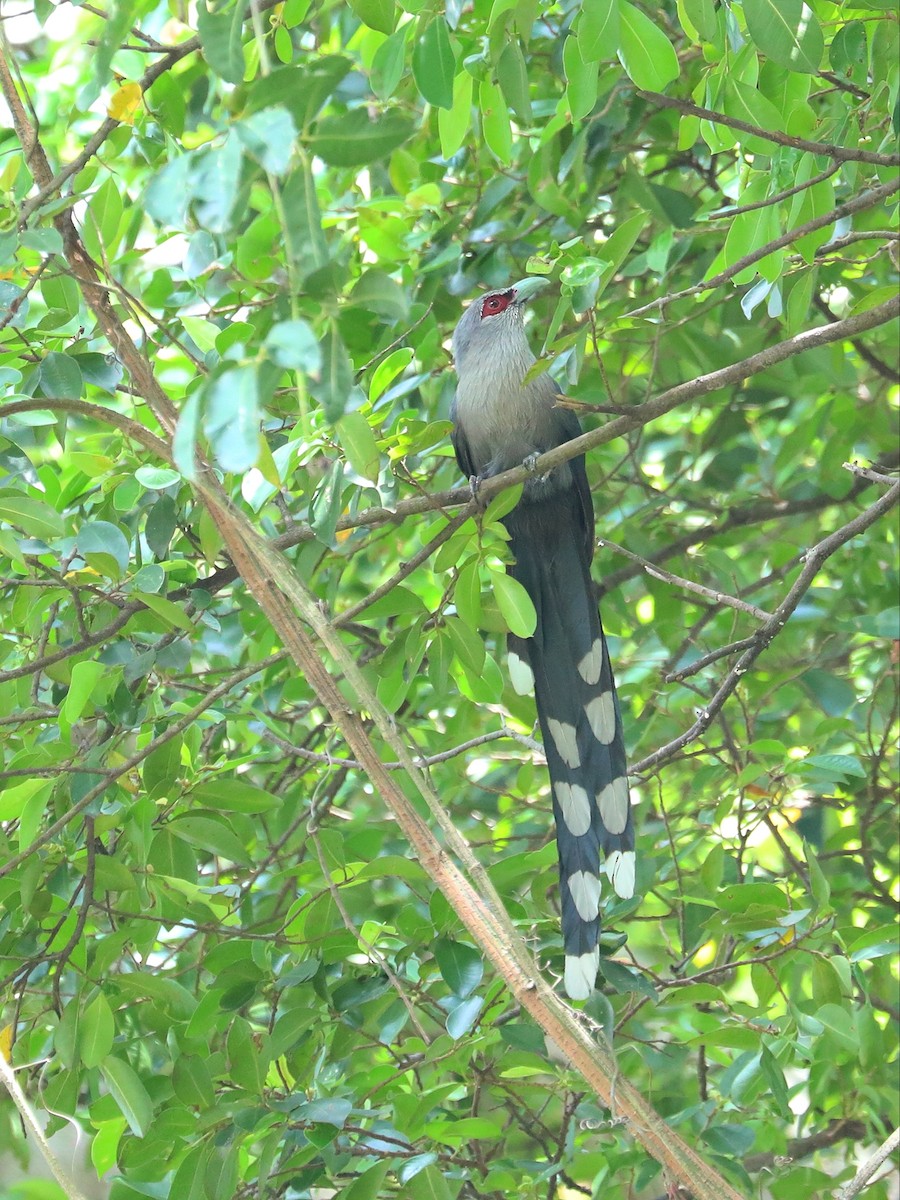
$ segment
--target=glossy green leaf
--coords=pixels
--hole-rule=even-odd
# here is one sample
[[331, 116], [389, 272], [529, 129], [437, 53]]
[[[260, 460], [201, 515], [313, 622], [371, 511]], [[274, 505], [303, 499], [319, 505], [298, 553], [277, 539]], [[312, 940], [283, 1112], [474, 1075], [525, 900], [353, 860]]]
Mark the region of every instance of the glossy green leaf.
[[440, 108], [451, 109], [453, 102], [453, 82], [455, 70], [455, 58], [446, 22], [442, 15], [438, 14], [428, 21], [413, 47], [412, 66], [416, 85], [426, 101]]
[[484, 967], [482, 955], [475, 948], [462, 943], [445, 939], [441, 939], [434, 943], [433, 951], [445, 983], [456, 996], [464, 998], [470, 995], [479, 985], [483, 977]]
[[40, 382], [42, 391], [47, 397], [67, 399], [76, 399], [80, 397], [83, 387], [81, 371], [72, 357], [63, 353], [51, 352], [43, 360], [40, 371]]
[[393, 351], [380, 362], [373, 373], [369, 387], [369, 400], [373, 404], [377, 401], [398, 375], [402, 373], [412, 360], [414, 355], [413, 349], [406, 347], [402, 347]]
[[479, 103], [484, 140], [490, 150], [501, 164], [507, 165], [511, 162], [513, 150], [512, 135], [506, 101], [499, 87], [488, 80], [482, 80], [479, 90]]
[[372, 482], [377, 482], [380, 466], [380, 456], [373, 431], [364, 416], [359, 412], [350, 412], [343, 415], [336, 424], [336, 432], [350, 464], [356, 472]]
[[315, 374], [322, 369], [322, 355], [319, 343], [310, 325], [301, 319], [280, 322], [272, 326], [266, 337], [265, 346], [273, 361], [283, 368], [300, 370], [308, 374]]
[[629, 77], [638, 87], [653, 91], [662, 91], [678, 77], [680, 70], [677, 57], [669, 39], [657, 25], [639, 9], [626, 0], [619, 0], [620, 41], [618, 56]]
[[460, 149], [470, 128], [472, 119], [472, 104], [473, 78], [465, 71], [461, 71], [454, 77], [452, 106], [449, 110], [441, 107], [438, 112], [438, 123], [441, 145], [441, 153], [444, 158], [450, 158]]
[[284, 203], [286, 218], [287, 251], [291, 259], [304, 274], [327, 265], [329, 256], [322, 228], [321, 216], [314, 179], [309, 164], [302, 159], [284, 184]]
[[334, 424], [342, 416], [349, 397], [353, 379], [352, 363], [336, 328], [330, 328], [322, 341], [322, 364], [319, 378], [311, 383], [310, 388], [311, 393], [321, 404], [326, 418]]
[[78, 721], [85, 711], [95, 688], [105, 673], [103, 664], [90, 660], [84, 660], [74, 665], [64, 707], [66, 719], [70, 724]]
[[0, 489], [0, 519], [36, 538], [49, 539], [61, 536], [63, 532], [63, 523], [58, 513], [44, 501], [30, 495], [21, 494], [14, 489]]
[[537, 619], [533, 603], [521, 583], [509, 574], [491, 571], [491, 579], [494, 595], [508, 628], [519, 637], [531, 637], [535, 630]]
[[578, 48], [584, 63], [614, 60], [619, 47], [620, 29], [618, 0], [597, 0], [583, 6], [579, 15], [576, 33]]
[[349, 6], [358, 17], [369, 27], [385, 34], [392, 34], [396, 20], [396, 7], [393, 0], [349, 0]]
[[823, 35], [815, 12], [802, 0], [743, 0], [743, 9], [750, 35], [758, 48], [780, 66], [796, 71], [814, 73], [819, 70], [824, 47]]
[[115, 1032], [115, 1021], [109, 1004], [102, 992], [98, 992], [92, 1001], [88, 1003], [81, 1015], [78, 1037], [79, 1041], [79, 1056], [84, 1065], [89, 1068], [100, 1066], [112, 1049]]
[[588, 115], [593, 109], [597, 99], [599, 64], [593, 60], [584, 61], [576, 39], [568, 38], [563, 46], [563, 59], [567, 84], [567, 99], [573, 120], [579, 121]]
[[528, 126], [532, 120], [532, 112], [526, 63], [520, 45], [516, 39], [511, 39], [502, 51], [497, 61], [497, 79], [505, 99], [519, 121]]
[[259, 437], [260, 403], [257, 370], [252, 364], [229, 367], [208, 379], [204, 389], [204, 429], [217, 460], [225, 471], [243, 472], [255, 465], [259, 457]]
[[407, 141], [414, 129], [408, 117], [397, 111], [390, 111], [373, 120], [360, 108], [339, 117], [326, 117], [318, 122], [315, 133], [309, 139], [309, 149], [330, 165], [344, 167], [360, 167], [380, 160]]
[[134, 1136], [142, 1137], [146, 1134], [153, 1116], [153, 1103], [141, 1079], [129, 1063], [114, 1055], [109, 1055], [100, 1064], [100, 1071], [120, 1111], [125, 1118]]
[[244, 61], [242, 45], [243, 19], [246, 9], [245, 0], [237, 0], [229, 7], [219, 6], [215, 11], [209, 7], [206, 0], [199, 0], [197, 8], [197, 27], [205, 60], [216, 74], [229, 83], [237, 84], [242, 81], [244, 73]]

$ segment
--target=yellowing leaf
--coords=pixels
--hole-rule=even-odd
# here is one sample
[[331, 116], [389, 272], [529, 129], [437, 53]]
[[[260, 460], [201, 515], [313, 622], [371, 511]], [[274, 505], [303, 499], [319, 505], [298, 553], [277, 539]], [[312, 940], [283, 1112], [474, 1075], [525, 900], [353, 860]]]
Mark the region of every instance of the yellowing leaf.
[[142, 102], [142, 91], [138, 82], [127, 82], [122, 84], [118, 90], [111, 99], [107, 109], [108, 116], [113, 119], [129, 125], [133, 124], [135, 115]]
[[13, 1025], [8, 1025], [0, 1029], [0, 1053], [6, 1062], [11, 1062], [11, 1054], [13, 1042]]

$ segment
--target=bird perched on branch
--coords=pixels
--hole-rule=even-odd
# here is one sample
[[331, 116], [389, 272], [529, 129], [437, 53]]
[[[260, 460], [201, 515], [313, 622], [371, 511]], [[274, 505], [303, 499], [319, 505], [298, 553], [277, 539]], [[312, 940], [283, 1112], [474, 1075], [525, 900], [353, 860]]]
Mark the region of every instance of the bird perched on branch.
[[[616, 894], [630, 898], [634, 888], [634, 836], [620, 710], [590, 573], [594, 541], [593, 505], [582, 455], [545, 474], [527, 479], [519, 503], [504, 519], [514, 560], [507, 570], [527, 590], [538, 616], [535, 632], [529, 639], [508, 635], [509, 672], [513, 688], [522, 695], [534, 691], [550, 776], [558, 846], [566, 991], [572, 999], [586, 999], [594, 988], [599, 960], [600, 853], [605, 856], [605, 872]], [[534, 359], [523, 329], [523, 306], [546, 281], [532, 277], [506, 289], [481, 296], [468, 307], [453, 333], [453, 348], [458, 384], [452, 411], [454, 448], [459, 466], [476, 487], [481, 480], [523, 464], [532, 467], [536, 456], [580, 435], [579, 421], [571, 411], [556, 406], [559, 392], [546, 374], [524, 382]]]

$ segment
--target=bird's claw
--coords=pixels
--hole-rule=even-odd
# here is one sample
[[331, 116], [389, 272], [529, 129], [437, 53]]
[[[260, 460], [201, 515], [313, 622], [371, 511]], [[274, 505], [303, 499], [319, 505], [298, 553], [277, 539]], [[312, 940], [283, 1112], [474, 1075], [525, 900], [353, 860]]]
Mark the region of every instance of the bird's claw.
[[533, 473], [535, 471], [537, 462], [540, 456], [539, 452], [535, 451], [527, 455], [524, 459], [522, 464], [526, 470]]

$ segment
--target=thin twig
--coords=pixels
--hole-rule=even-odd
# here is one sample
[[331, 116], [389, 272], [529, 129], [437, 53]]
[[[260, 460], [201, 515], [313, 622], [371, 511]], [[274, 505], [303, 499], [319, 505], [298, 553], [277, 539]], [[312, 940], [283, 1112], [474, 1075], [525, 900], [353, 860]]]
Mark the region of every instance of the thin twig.
[[885, 154], [818, 142], [762, 128], [720, 112], [696, 105], [692, 102], [639, 88], [638, 95], [662, 107], [674, 109], [687, 115], [695, 116], [713, 123], [727, 126], [777, 144], [831, 158], [838, 162], [857, 161], [883, 166], [900, 166], [900, 155]]
[[669, 583], [708, 599], [717, 605], [729, 607], [748, 615], [759, 621], [765, 622], [772, 619], [772, 614], [729, 594], [715, 591], [693, 581], [676, 576], [663, 570], [618, 544], [604, 538], [597, 541], [598, 547], [606, 547], [640, 564], [648, 575], [661, 581]]
[[808, 234], [833, 224], [843, 218], [875, 206], [900, 190], [900, 180], [894, 180], [888, 183], [863, 192], [828, 212], [790, 230], [755, 250], [745, 255], [714, 276], [688, 288], [658, 298], [623, 314], [616, 318], [617, 322], [625, 322], [653, 311], [663, 309], [676, 301], [716, 289], [773, 252], [786, 247]]
[[811, 548], [805, 556], [805, 564], [799, 576], [769, 621], [759, 629], [691, 727], [683, 733], [636, 764], [634, 771], [645, 771], [658, 766], [701, 735], [709, 727], [741, 680], [755, 661], [781, 631], [816, 577], [824, 562], [838, 549], [892, 510], [900, 500], [900, 482], [896, 482], [890, 491], [852, 520]]
[[900, 1127], [898, 1127], [889, 1136], [867, 1160], [859, 1169], [853, 1180], [842, 1188], [837, 1194], [835, 1200], [851, 1200], [858, 1195], [886, 1160], [900, 1148]]

